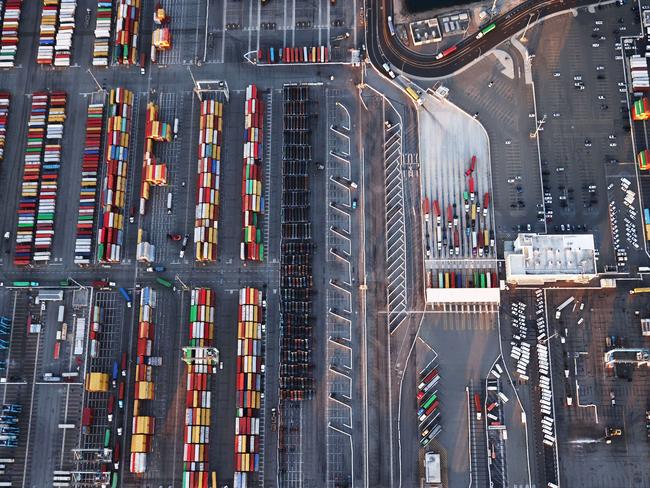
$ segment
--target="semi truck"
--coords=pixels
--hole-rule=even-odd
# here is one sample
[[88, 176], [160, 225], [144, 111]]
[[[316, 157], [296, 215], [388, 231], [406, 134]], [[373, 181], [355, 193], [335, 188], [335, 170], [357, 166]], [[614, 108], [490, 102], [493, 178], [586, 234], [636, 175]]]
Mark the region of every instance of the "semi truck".
[[119, 289], [120, 294], [122, 295], [125, 300], [127, 304], [127, 307], [131, 308], [132, 306], [132, 299], [131, 297], [125, 288], [121, 287]]
[[555, 319], [559, 321], [561, 314], [562, 310], [565, 308], [574, 301], [574, 297], [570, 297], [561, 304], [556, 310]]

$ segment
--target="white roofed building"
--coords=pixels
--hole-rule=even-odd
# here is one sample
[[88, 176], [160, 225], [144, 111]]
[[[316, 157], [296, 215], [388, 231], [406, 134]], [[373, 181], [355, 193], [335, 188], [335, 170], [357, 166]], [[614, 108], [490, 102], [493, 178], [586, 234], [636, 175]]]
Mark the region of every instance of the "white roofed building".
[[586, 283], [596, 276], [596, 260], [593, 234], [567, 235], [542, 235], [530, 233], [523, 233], [518, 235], [513, 244], [513, 250], [505, 250], [506, 282], [525, 285], [535, 285], [557, 281], [571, 281]]

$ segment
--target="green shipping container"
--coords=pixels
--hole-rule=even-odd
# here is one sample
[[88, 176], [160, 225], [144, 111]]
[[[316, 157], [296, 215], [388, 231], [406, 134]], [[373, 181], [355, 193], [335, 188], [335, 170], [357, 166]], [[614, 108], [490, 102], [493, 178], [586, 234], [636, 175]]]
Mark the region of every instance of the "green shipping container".
[[197, 319], [197, 305], [192, 305], [190, 309], [190, 322], [195, 322]]

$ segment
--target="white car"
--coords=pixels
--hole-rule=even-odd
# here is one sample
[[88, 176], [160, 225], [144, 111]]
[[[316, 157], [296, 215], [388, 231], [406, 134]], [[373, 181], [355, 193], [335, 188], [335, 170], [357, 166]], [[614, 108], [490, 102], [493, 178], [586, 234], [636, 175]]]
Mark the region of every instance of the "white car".
[[561, 75], [561, 73], [559, 72], [554, 72], [553, 75], [555, 77], [560, 77]]
[[511, 140], [506, 140], [505, 143], [507, 145], [511, 145]]
[[592, 47], [597, 48], [601, 45], [598, 43], [592, 43]]
[[617, 143], [616, 142], [612, 142], [608, 145], [611, 147], [617, 147]]
[[555, 112], [554, 114], [553, 112], [553, 117], [560, 117], [560, 113]]
[[605, 100], [605, 96], [603, 95], [598, 95], [598, 100]]

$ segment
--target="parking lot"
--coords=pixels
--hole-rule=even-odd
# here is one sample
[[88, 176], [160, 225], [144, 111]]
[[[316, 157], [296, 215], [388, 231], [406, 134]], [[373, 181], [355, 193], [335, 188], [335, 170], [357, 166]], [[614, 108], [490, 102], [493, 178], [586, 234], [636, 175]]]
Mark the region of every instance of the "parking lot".
[[619, 36], [627, 33], [620, 28], [636, 31], [631, 10], [628, 6], [604, 8], [591, 13], [581, 9], [577, 17], [561, 16], [550, 20], [531, 32], [529, 49], [535, 56], [533, 63], [537, 103], [537, 118], [545, 121], [540, 137], [544, 200], [549, 232], [593, 232], [599, 249], [601, 269], [610, 269], [618, 264], [613, 248], [625, 248], [627, 253], [634, 255], [642, 251], [643, 245], [638, 240], [640, 220], [630, 221], [629, 232], [636, 235], [636, 241], [622, 234], [620, 243], [614, 243], [608, 216], [607, 204], [615, 199], [620, 202], [618, 189], [621, 177], [627, 178], [636, 188], [634, 162], [628, 117], [628, 104], [621, 61], [615, 58], [621, 52], [614, 48]]
[[[555, 409], [557, 413], [560, 467], [563, 484], [587, 483], [591, 486], [602, 487], [612, 483], [639, 486], [647, 484], [650, 477], [645, 460], [648, 450], [645, 413], [648, 408], [648, 366], [619, 365], [608, 369], [604, 363], [604, 352], [617, 347], [647, 347], [647, 340], [641, 336], [640, 319], [645, 317], [648, 303], [647, 295], [630, 295], [628, 287], [618, 289], [560, 291], [547, 294], [550, 329], [565, 339], [549, 341], [552, 360], [555, 390]], [[557, 321], [553, 312], [560, 303], [572, 296], [579, 305], [566, 307]], [[620, 432], [607, 432], [611, 428]]]
[[[245, 53], [255, 53], [260, 49], [311, 46], [328, 46], [332, 61], [348, 61], [348, 48], [356, 46], [356, 29], [354, 29], [357, 12], [344, 2], [333, 2], [325, 0], [313, 0], [297, 2], [286, 0], [272, 0], [265, 2], [217, 0], [209, 3], [207, 14], [207, 29], [202, 22], [197, 22], [194, 34], [198, 39], [198, 56], [202, 57], [205, 50], [204, 61], [208, 63], [241, 62]], [[184, 44], [191, 49], [194, 43], [190, 40]], [[195, 0], [187, 7], [192, 10], [192, 4], [203, 3]], [[190, 35], [182, 33], [184, 38]]]

